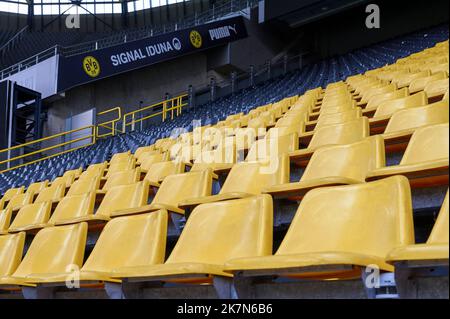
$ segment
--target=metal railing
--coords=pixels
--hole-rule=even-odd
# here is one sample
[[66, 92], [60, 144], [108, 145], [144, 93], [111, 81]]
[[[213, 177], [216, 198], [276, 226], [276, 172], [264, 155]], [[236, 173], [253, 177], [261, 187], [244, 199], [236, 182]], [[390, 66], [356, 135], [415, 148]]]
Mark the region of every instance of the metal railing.
[[[102, 138], [116, 135], [117, 130], [116, 125], [122, 118], [122, 112], [121, 107], [116, 107], [101, 112], [97, 114], [97, 117], [100, 116], [108, 114], [115, 113], [117, 114], [117, 116], [111, 120], [105, 121], [97, 124], [96, 131], [96, 137], [98, 138]], [[109, 131], [106, 133], [100, 134], [100, 128], [106, 129]]]
[[[126, 133], [128, 127], [131, 127], [131, 131], [135, 130], [135, 125], [156, 117], [161, 115], [161, 118], [163, 122], [167, 119], [169, 113], [172, 120], [176, 116], [181, 115], [183, 107], [188, 106], [188, 94], [183, 94], [176, 97], [144, 107], [134, 111], [126, 113], [123, 117], [122, 132]], [[160, 111], [154, 112], [153, 113], [154, 109], [163, 109]], [[149, 112], [153, 112], [150, 114], [144, 114]]]
[[260, 0], [231, 0], [219, 6], [212, 6], [211, 9], [200, 14], [196, 13], [190, 17], [186, 17], [181, 21], [164, 24], [160, 26], [149, 26], [133, 30], [125, 30], [114, 35], [100, 39], [75, 45], [63, 47], [58, 45], [49, 48], [33, 56], [8, 67], [0, 71], [0, 81], [23, 70], [55, 55], [60, 54], [64, 56], [71, 56], [94, 51], [125, 43], [155, 36], [192, 27], [214, 21], [227, 18], [233, 15], [242, 15], [247, 16], [248, 12], [243, 11], [247, 8], [252, 8], [258, 4]]
[[[0, 168], [0, 173], [2, 173], [16, 169], [20, 167], [26, 166], [57, 156], [83, 148], [92, 145], [96, 143], [96, 125], [89, 125], [76, 129], [60, 133], [54, 135], [11, 147], [6, 149], [0, 150], [0, 155], [6, 153], [8, 158], [0, 161], [0, 166], [7, 166], [2, 170]], [[70, 140], [42, 148], [40, 148], [42, 142], [51, 141], [61, 137], [64, 141], [67, 136]], [[81, 132], [86, 130], [86, 135], [80, 137], [72, 138], [70, 137], [75, 133]], [[41, 156], [40, 158], [25, 162], [23, 161], [27, 158], [34, 155]], [[59, 148], [63, 148], [63, 150], [47, 155], [45, 152], [54, 150]], [[27, 153], [25, 148], [31, 148], [34, 146], [38, 149]], [[87, 144], [79, 145], [73, 145], [86, 140], [89, 140]], [[20, 154], [11, 157], [11, 152], [16, 152]], [[21, 163], [10, 165], [16, 161], [21, 161]], [[68, 150], [65, 146], [69, 146]]]

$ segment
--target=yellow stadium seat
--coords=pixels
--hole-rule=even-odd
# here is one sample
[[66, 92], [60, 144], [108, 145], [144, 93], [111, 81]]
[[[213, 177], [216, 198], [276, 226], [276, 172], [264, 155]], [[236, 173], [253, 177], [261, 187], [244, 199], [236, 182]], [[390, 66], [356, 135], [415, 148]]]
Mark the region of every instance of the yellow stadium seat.
[[52, 184], [51, 186], [46, 188], [41, 191], [35, 200], [34, 203], [50, 202], [54, 204], [60, 201], [65, 195], [65, 189], [66, 191], [65, 185], [61, 184]]
[[[78, 223], [80, 224], [52, 227], [48, 227], [40, 230], [34, 238], [25, 256], [20, 264], [12, 275], [0, 278], [0, 286], [27, 286], [36, 287], [30, 281], [34, 280], [33, 278], [54, 273], [64, 273], [66, 278], [73, 275], [72, 270], [74, 266], [81, 267], [82, 265], [87, 235], [87, 223]], [[26, 290], [22, 290], [26, 297], [32, 297], [32, 292], [29, 296]]]
[[390, 117], [393, 113], [401, 109], [414, 107], [423, 106], [428, 104], [428, 100], [427, 96], [425, 92], [421, 92], [410, 96], [403, 98], [386, 101], [380, 104], [374, 114], [372, 121], [378, 121], [381, 119], [391, 118]]
[[136, 168], [134, 169], [121, 171], [110, 175], [107, 179], [101, 190], [97, 192], [100, 193], [105, 194], [107, 191], [113, 187], [123, 185], [132, 184], [140, 181], [141, 173], [141, 172], [140, 168]]
[[219, 146], [214, 150], [208, 151], [204, 151], [197, 156], [191, 169], [190, 172], [201, 171], [210, 167], [215, 174], [220, 173], [224, 171], [228, 171], [237, 161], [236, 149], [236, 145], [233, 140], [233, 142], [225, 142], [225, 144]]
[[100, 187], [100, 176], [98, 175], [93, 177], [89, 178], [88, 177], [82, 178], [73, 183], [66, 195], [67, 196], [81, 195], [87, 193], [92, 192], [96, 192]]
[[21, 208], [14, 219], [9, 228], [9, 233], [34, 230], [39, 229], [45, 227], [50, 217], [52, 206], [52, 202], [46, 201], [48, 202], [44, 202], [26, 205]]
[[296, 150], [299, 148], [299, 139], [297, 133], [286, 135], [278, 135], [278, 128], [273, 128], [270, 132], [270, 136], [267, 136], [263, 139], [261, 139], [252, 144], [246, 157], [246, 161], [255, 161], [264, 160], [268, 158], [274, 157], [278, 157], [282, 155], [287, 154]]
[[449, 103], [447, 99], [439, 102], [434, 103], [421, 107], [409, 108], [395, 112], [390, 119], [386, 127], [383, 137], [385, 140], [394, 139], [398, 140], [399, 138], [412, 135], [415, 129], [424, 126], [444, 123], [448, 123], [449, 119]]
[[0, 201], [0, 209], [3, 209], [14, 196], [24, 193], [24, 191], [25, 187], [23, 185], [22, 187], [14, 188], [7, 190]]
[[[102, 223], [109, 220], [113, 212], [142, 207], [147, 204], [149, 193], [149, 186], [148, 182], [144, 180], [142, 182], [114, 187], [108, 190], [94, 215], [91, 209], [88, 210], [76, 209], [76, 215], [71, 215], [65, 216], [63, 221], [57, 223], [62, 224], [75, 223], [87, 221], [93, 223]], [[92, 200], [88, 199], [90, 204]], [[51, 222], [53, 219], [52, 215]]]
[[76, 179], [79, 178], [79, 177], [82, 173], [82, 169], [80, 166], [80, 168], [72, 170], [66, 171], [63, 175], [63, 177], [65, 177], [69, 175], [73, 175], [75, 180]]
[[390, 84], [383, 86], [369, 89], [363, 94], [361, 100], [356, 104], [359, 105], [366, 105], [372, 97], [380, 94], [389, 93], [394, 91], [398, 88], [396, 84]]
[[368, 172], [385, 166], [384, 140], [379, 136], [372, 136], [358, 142], [350, 144], [321, 147], [314, 152], [299, 182], [276, 185], [264, 189], [264, 193], [268, 193], [277, 198], [301, 199], [309, 190], [319, 187], [364, 183]]
[[38, 182], [30, 184], [27, 189], [27, 192], [32, 192], [36, 195], [35, 196], [39, 194], [39, 192], [47, 187], [49, 182], [50, 181], [46, 180], [42, 182]]
[[150, 166], [148, 172], [145, 176], [144, 179], [148, 181], [150, 186], [156, 187], [160, 187], [161, 182], [169, 175], [180, 174], [185, 172], [185, 164], [181, 162], [166, 161], [166, 162], [155, 163]]
[[407, 88], [402, 88], [404, 89], [397, 90], [393, 92], [380, 94], [374, 96], [370, 98], [364, 110], [363, 109], [363, 114], [367, 114], [371, 115], [375, 112], [379, 105], [383, 103], [384, 102], [401, 98], [406, 98], [409, 94], [409, 92]]
[[[434, 296], [424, 296], [417, 290], [423, 289], [423, 285], [416, 283], [412, 285], [407, 281], [413, 280], [417, 277], [427, 277], [431, 276], [442, 277], [446, 276], [448, 281], [449, 251], [449, 194], [448, 190], [437, 219], [430, 235], [426, 243], [422, 244], [409, 245], [396, 247], [390, 252], [386, 258], [389, 263], [395, 266], [395, 270], [396, 282], [400, 298], [418, 298], [421, 294], [423, 298], [431, 298]], [[448, 297], [448, 286], [444, 286], [444, 296]], [[434, 288], [439, 287], [439, 284], [434, 284]], [[445, 270], [440, 272], [439, 269]]]
[[[394, 267], [386, 263], [385, 256], [395, 247], [414, 243], [414, 236], [410, 189], [406, 177], [396, 176], [375, 182], [315, 189], [307, 193], [303, 199], [291, 224], [280, 246], [274, 255], [227, 260], [225, 270], [235, 275], [235, 283], [243, 276], [286, 276], [300, 279], [312, 280], [336, 279], [347, 280], [352, 278], [359, 279], [365, 272], [365, 267], [377, 267], [381, 270], [392, 272]], [[359, 284], [364, 287], [362, 280]]]
[[10, 209], [2, 209], [4, 210], [0, 210], [0, 235], [7, 234], [9, 228], [12, 215], [12, 210]]
[[60, 225], [69, 224], [76, 221], [81, 218], [92, 215], [94, 211], [95, 201], [95, 192], [91, 192], [78, 195], [67, 196], [60, 201], [55, 210], [48, 221], [48, 225]]
[[16, 270], [21, 261], [26, 237], [24, 232], [19, 232], [21, 233], [5, 235], [0, 236], [0, 291], [2, 288], [2, 281], [12, 275]]
[[[155, 265], [164, 263], [167, 232], [168, 215], [166, 210], [161, 210], [153, 213], [129, 216], [114, 219], [107, 223], [101, 233], [97, 241], [93, 250], [80, 270], [78, 279], [82, 288], [84, 283], [88, 284], [106, 282], [120, 282], [120, 280], [111, 278], [113, 269], [124, 267], [147, 265]], [[67, 272], [60, 273], [44, 273], [34, 275], [30, 282], [38, 284], [50, 284], [53, 286], [64, 286], [67, 279]]]
[[424, 91], [427, 95], [428, 99], [433, 101], [436, 99], [443, 97], [448, 90], [449, 88], [449, 80], [447, 79], [440, 79], [442, 80], [438, 80], [430, 82], [425, 86]]
[[339, 124], [354, 120], [359, 118], [363, 115], [360, 107], [339, 113], [329, 114], [320, 115], [316, 121], [312, 121], [305, 123], [306, 131], [310, 131], [327, 125]]
[[70, 186], [74, 183], [75, 179], [75, 174], [73, 173], [61, 177], [57, 177], [55, 180], [50, 183], [50, 186], [62, 185], [66, 188], [70, 188]]
[[229, 173], [225, 181], [218, 194], [210, 196], [193, 198], [187, 198], [179, 205], [184, 208], [192, 208], [201, 204], [234, 199], [248, 197], [260, 194], [264, 188], [274, 185], [286, 183], [289, 181], [289, 162], [287, 154], [278, 157], [274, 156], [260, 161], [246, 162], [242, 162], [235, 164]]
[[155, 145], [148, 145], [150, 146], [145, 146], [137, 148], [134, 154], [134, 156], [138, 159], [143, 153], [150, 152], [155, 150]]
[[390, 166], [374, 170], [368, 174], [367, 181], [375, 180], [394, 175], [404, 175], [408, 177], [412, 187], [422, 187], [430, 185], [443, 185], [448, 184], [449, 146], [449, 123], [430, 125], [416, 130], [413, 134], [399, 165]]
[[322, 146], [337, 144], [350, 144], [361, 140], [369, 136], [369, 121], [367, 117], [361, 117], [361, 118], [351, 121], [339, 124], [323, 126], [323, 127], [317, 129], [311, 139], [306, 149], [300, 149], [289, 154], [291, 161], [300, 163], [310, 158], [311, 154], [318, 148]]
[[25, 205], [30, 204], [33, 202], [34, 196], [34, 192], [29, 192], [31, 193], [23, 193], [13, 196], [6, 207], [12, 209], [13, 212], [15, 212]]
[[447, 76], [445, 72], [439, 72], [437, 73], [432, 75], [428, 77], [416, 79], [412, 81], [409, 87], [410, 93], [414, 93], [425, 90], [426, 85], [434, 81], [439, 80], [448, 79], [448, 74]]
[[108, 169], [106, 174], [106, 178], [115, 173], [123, 171], [128, 170], [134, 169], [136, 165], [136, 159], [131, 157], [129, 159], [121, 162], [117, 162], [114, 164], [110, 165]]
[[423, 78], [428, 76], [431, 75], [430, 71], [426, 70], [427, 71], [420, 71], [420, 72], [404, 74], [398, 77], [394, 78], [392, 82], [396, 84], [399, 88], [408, 87], [412, 81], [419, 78]]
[[189, 198], [202, 198], [211, 195], [213, 174], [211, 169], [204, 169], [206, 170], [167, 176], [161, 184], [150, 205], [142, 205], [134, 207], [126, 208], [121, 210], [117, 209], [112, 213], [111, 217], [113, 217], [145, 213], [161, 209], [165, 209], [171, 213], [184, 214], [184, 209], [180, 208], [179, 204]]
[[164, 162], [168, 160], [168, 154], [164, 153], [159, 153], [161, 154], [150, 154], [145, 156], [145, 159], [142, 160], [140, 167], [142, 172], [146, 173], [148, 172], [151, 165], [155, 163]]
[[128, 152], [118, 153], [114, 154], [109, 162], [109, 166], [117, 164], [115, 163], [127, 162], [132, 156], [130, 151], [126, 151]]
[[160, 265], [144, 265], [133, 267], [122, 267], [114, 270], [114, 278], [125, 279], [129, 281], [144, 281], [160, 280], [202, 283], [211, 283], [213, 277], [229, 277], [230, 275], [223, 271], [223, 265], [227, 260], [240, 257], [263, 256], [270, 254], [272, 250], [272, 234], [273, 214], [272, 201], [269, 195], [261, 195], [243, 199], [200, 205], [192, 212], [180, 237], [166, 262]]

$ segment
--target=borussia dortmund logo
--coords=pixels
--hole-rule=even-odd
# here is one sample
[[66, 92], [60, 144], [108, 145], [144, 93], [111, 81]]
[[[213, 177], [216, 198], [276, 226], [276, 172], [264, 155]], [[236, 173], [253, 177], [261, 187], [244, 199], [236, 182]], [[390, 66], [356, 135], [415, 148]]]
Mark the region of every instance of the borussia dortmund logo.
[[199, 32], [195, 30], [192, 30], [190, 33], [190, 41], [192, 45], [196, 48], [201, 48], [202, 46], [202, 38]]
[[88, 56], [83, 59], [83, 68], [87, 75], [94, 78], [98, 76], [100, 73], [100, 65], [97, 59], [91, 56]]

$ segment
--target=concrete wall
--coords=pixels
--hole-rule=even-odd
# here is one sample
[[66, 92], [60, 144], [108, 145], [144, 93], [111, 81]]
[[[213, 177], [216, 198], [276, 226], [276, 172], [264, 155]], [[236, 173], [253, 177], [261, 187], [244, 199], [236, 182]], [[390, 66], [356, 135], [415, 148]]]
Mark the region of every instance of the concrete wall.
[[141, 100], [145, 106], [163, 99], [166, 92], [173, 95], [187, 91], [188, 85], [200, 86], [207, 82], [213, 73], [207, 71], [207, 57], [205, 53], [200, 53], [144, 68], [78, 87], [65, 92], [65, 97], [52, 103], [47, 104], [48, 110], [48, 120], [44, 126], [44, 135], [54, 134], [64, 130], [65, 119], [73, 114], [77, 114], [94, 107], [101, 111], [116, 106], [121, 106], [124, 112], [137, 109]]

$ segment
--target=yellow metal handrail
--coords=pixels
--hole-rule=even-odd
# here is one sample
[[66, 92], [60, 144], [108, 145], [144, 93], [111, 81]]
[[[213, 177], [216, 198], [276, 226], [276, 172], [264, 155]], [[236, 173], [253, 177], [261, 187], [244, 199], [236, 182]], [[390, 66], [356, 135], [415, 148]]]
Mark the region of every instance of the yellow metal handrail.
[[55, 149], [74, 143], [89, 139], [92, 141], [88, 144], [83, 144], [85, 145], [75, 147], [53, 154], [25, 163], [13, 166], [3, 170], [0, 170], [0, 173], [2, 173], [21, 167], [36, 163], [50, 158], [70, 152], [84, 147], [92, 145], [96, 143], [96, 126], [92, 125], [91, 125], [60, 133], [22, 144], [11, 147], [6, 149], [0, 150], [0, 154], [24, 148], [24, 147], [33, 145], [59, 137], [66, 136], [81, 131], [91, 129], [90, 134], [82, 137], [77, 138], [51, 146], [47, 147], [28, 153], [26, 153], [0, 161], [0, 165], [9, 163], [34, 155], [39, 154], [43, 152]]
[[[39, 143], [85, 130], [91, 129], [89, 135], [77, 138], [30, 152], [21, 154], [4, 160], [0, 160], [0, 166], [6, 164], [48, 151], [78, 142], [89, 139], [90, 142], [81, 146], [71, 147], [70, 149], [61, 151], [41, 158], [9, 167], [2, 170], [0, 167], [0, 174], [9, 171], [32, 164], [95, 144], [98, 138], [112, 136], [121, 131], [116, 128], [116, 124], [122, 120], [122, 111], [120, 107], [115, 107], [101, 112], [96, 115], [99, 116], [115, 112], [117, 112], [117, 116], [113, 119], [93, 125], [86, 126], [76, 129], [60, 133], [11, 147], [6, 149], [0, 150], [0, 154], [22, 149], [28, 146], [39, 145]], [[128, 113], [123, 115], [123, 125], [122, 132], [125, 133], [127, 127], [157, 116], [162, 115], [162, 121], [166, 120], [170, 111], [170, 117], [173, 121], [174, 116], [179, 116], [182, 112], [182, 108], [187, 105], [187, 101], [183, 101], [188, 95], [184, 94]], [[162, 105], [162, 111], [137, 119], [135, 115]], [[110, 131], [103, 134], [99, 133], [100, 128], [104, 128]], [[131, 121], [127, 121], [131, 116]]]
[[[144, 121], [157, 116], [162, 115], [162, 121], [164, 122], [167, 118], [168, 113], [171, 112], [171, 118], [173, 121], [174, 115], [179, 116], [182, 112], [182, 108], [188, 104], [187, 102], [183, 102], [183, 99], [187, 97], [187, 94], [183, 94], [177, 97], [153, 104], [149, 106], [124, 114], [123, 119], [123, 127], [122, 132], [125, 133], [127, 128], [128, 127], [133, 125]], [[162, 111], [161, 111], [136, 119], [136, 115], [145, 111], [153, 109], [162, 106]], [[130, 121], [126, 120], [130, 119]]]
[[[107, 121], [97, 124], [96, 131], [96, 137], [99, 138], [111, 136], [114, 136], [116, 133], [116, 123], [120, 121], [122, 118], [122, 111], [120, 107], [116, 107], [101, 112], [96, 115], [99, 116], [107, 114], [114, 112], [117, 112], [117, 117], [112, 120]], [[110, 130], [110, 132], [102, 134], [99, 134], [99, 131], [100, 127]]]

